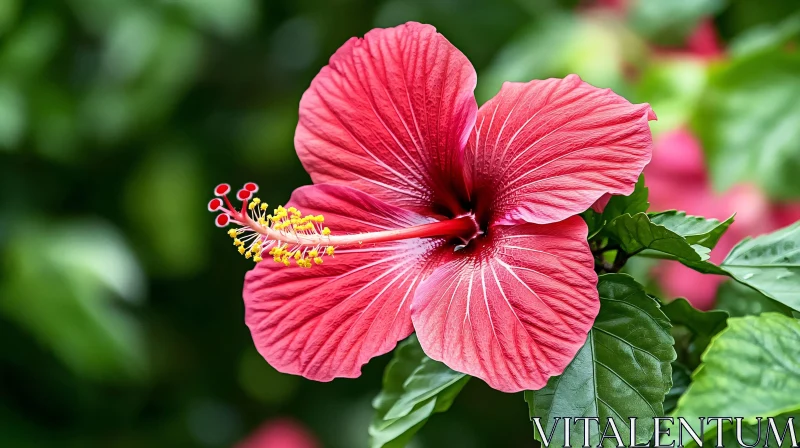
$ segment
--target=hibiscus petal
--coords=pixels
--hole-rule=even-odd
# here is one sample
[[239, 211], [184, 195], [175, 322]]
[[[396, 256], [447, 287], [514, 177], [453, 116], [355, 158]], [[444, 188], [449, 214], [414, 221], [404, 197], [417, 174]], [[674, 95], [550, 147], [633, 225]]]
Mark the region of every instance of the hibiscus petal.
[[436, 269], [417, 289], [412, 305], [412, 320], [423, 349], [429, 357], [443, 362], [451, 368], [483, 379], [493, 388], [507, 392], [539, 389], [545, 385], [549, 377], [561, 374], [584, 342], [599, 309], [599, 303], [593, 259], [586, 240], [587, 228], [581, 217], [572, 217], [562, 222], [545, 225], [527, 224], [494, 227], [491, 234], [476, 244], [449, 256], [450, 260]]
[[[421, 259], [442, 244], [441, 240], [414, 240], [365, 245], [352, 249], [337, 249], [334, 257], [326, 257], [323, 265], [306, 269], [295, 266], [285, 267], [270, 260], [261, 262], [247, 274], [244, 287], [245, 317], [258, 351], [273, 367], [284, 373], [299, 374], [314, 380], [328, 381], [336, 377], [358, 377], [363, 364], [373, 357], [387, 352], [412, 332], [409, 304], [425, 270]], [[381, 202], [370, 196], [347, 187], [330, 185], [301, 187], [293, 193], [290, 204], [308, 214], [322, 214], [331, 230], [346, 229], [350, 232], [368, 232], [428, 223], [430, 219]]]
[[551, 79], [526, 83], [505, 83], [499, 93], [480, 108], [476, 125], [467, 147], [468, 166], [472, 166], [476, 206], [479, 214], [488, 214], [490, 222], [497, 224], [528, 222], [542, 224], [557, 222], [587, 209], [604, 194], [631, 194], [642, 170], [651, 158], [652, 140], [648, 120], [656, 118], [648, 104], [633, 105], [608, 89], [598, 89], [584, 82], [575, 74], [563, 79]]
[[393, 28], [372, 30], [362, 39], [353, 38], [337, 51], [313, 81], [301, 100], [295, 143], [298, 155], [315, 183], [330, 182], [351, 186], [392, 204], [420, 211], [439, 205], [453, 212], [460, 208], [459, 196], [463, 196], [463, 150], [477, 114], [477, 106], [473, 94], [477, 75], [467, 58], [431, 26], [413, 22]]

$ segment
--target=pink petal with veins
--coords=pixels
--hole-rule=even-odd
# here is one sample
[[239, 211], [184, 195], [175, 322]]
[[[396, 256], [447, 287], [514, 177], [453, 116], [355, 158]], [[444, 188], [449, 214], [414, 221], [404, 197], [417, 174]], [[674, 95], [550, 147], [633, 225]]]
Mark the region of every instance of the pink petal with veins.
[[478, 215], [488, 213], [493, 224], [512, 224], [526, 222], [541, 224], [557, 222], [584, 211], [605, 194], [631, 194], [644, 166], [651, 160], [652, 139], [648, 121], [656, 118], [648, 104], [634, 105], [608, 89], [599, 89], [584, 82], [575, 74], [565, 78], [523, 83], [505, 83], [498, 94], [480, 108], [475, 128], [468, 143], [467, 156]]
[[[392, 351], [398, 341], [411, 334], [410, 305], [415, 290], [428, 272], [424, 260], [444, 243], [439, 239], [411, 239], [338, 250], [334, 257], [325, 257], [323, 265], [307, 269], [296, 266], [286, 267], [268, 260], [259, 263], [246, 276], [244, 289], [245, 317], [258, 351], [276, 370], [320, 381], [328, 381], [336, 377], [358, 377], [362, 366], [373, 357]], [[431, 219], [384, 203], [364, 193], [347, 187], [323, 184], [298, 188], [294, 193], [289, 204], [308, 214], [324, 214], [326, 226], [355, 233], [385, 230], [428, 223]]]
[[443, 265], [435, 270], [418, 288], [412, 304], [412, 319], [421, 345], [426, 354], [456, 370], [481, 378], [493, 388], [507, 392], [542, 388], [550, 376], [560, 375], [582, 345], [599, 309], [599, 303], [593, 259], [588, 247], [586, 225], [580, 217], [572, 217], [560, 223], [544, 225], [527, 224], [493, 227], [490, 234], [464, 250], [440, 255]]
[[301, 100], [295, 143], [299, 157], [315, 183], [338, 183], [356, 188], [394, 205], [430, 214], [431, 207], [440, 207], [456, 213], [460, 210], [460, 201], [465, 194], [463, 172], [463, 149], [476, 117], [477, 106], [473, 93], [476, 83], [476, 72], [466, 57], [430, 25], [409, 23], [393, 28], [372, 30], [362, 39], [352, 38], [331, 57], [330, 62], [315, 78]]

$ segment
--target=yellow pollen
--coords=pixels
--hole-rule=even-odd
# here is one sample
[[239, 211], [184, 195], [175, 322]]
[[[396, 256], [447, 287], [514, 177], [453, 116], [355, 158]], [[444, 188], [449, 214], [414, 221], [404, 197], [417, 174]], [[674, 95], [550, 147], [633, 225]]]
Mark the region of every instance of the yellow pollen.
[[237, 251], [246, 258], [258, 263], [269, 254], [274, 262], [287, 266], [295, 264], [302, 269], [324, 264], [324, 256], [334, 256], [334, 246], [327, 246], [333, 241], [328, 238], [332, 233], [330, 229], [321, 225], [324, 221], [324, 215], [305, 215], [294, 206], [286, 207], [279, 205], [273, 210], [273, 214], [266, 215], [268, 204], [256, 196], [248, 201], [241, 201], [246, 204], [244, 212], [233, 209], [230, 213], [230, 220], [240, 227], [224, 230], [232, 239]]

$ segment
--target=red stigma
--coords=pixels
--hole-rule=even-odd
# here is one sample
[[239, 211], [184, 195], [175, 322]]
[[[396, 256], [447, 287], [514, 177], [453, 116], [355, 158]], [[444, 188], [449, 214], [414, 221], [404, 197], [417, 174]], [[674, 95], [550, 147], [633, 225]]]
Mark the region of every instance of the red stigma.
[[247, 201], [251, 200], [255, 192], [258, 191], [258, 184], [251, 182], [247, 182], [236, 194], [236, 198], [244, 203], [240, 212], [232, 204], [227, 195], [231, 192], [231, 188], [229, 184], [223, 183], [216, 186], [213, 191], [216, 198], [212, 198], [208, 203], [207, 208], [209, 212], [223, 212], [219, 215], [215, 218], [215, 224], [219, 227], [226, 227], [230, 222], [239, 223], [243, 219], [243, 215], [247, 213], [246, 206]]
[[249, 200], [252, 196], [252, 192], [246, 189], [242, 189], [237, 192], [237, 197], [240, 201], [244, 201]]
[[208, 209], [210, 212], [214, 212], [219, 210], [223, 206], [223, 202], [222, 200], [218, 198], [213, 198], [208, 204]]
[[219, 184], [214, 190], [214, 194], [217, 196], [221, 197], [227, 195], [231, 190], [231, 188], [229, 184], [223, 183], [224, 184]]
[[221, 214], [217, 216], [215, 220], [215, 224], [219, 227], [223, 227], [227, 226], [230, 221], [230, 217], [226, 214]]

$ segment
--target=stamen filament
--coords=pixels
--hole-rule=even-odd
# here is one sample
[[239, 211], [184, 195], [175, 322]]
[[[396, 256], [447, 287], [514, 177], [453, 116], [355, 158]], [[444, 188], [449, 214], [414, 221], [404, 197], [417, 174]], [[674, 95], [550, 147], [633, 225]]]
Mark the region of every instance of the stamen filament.
[[292, 260], [300, 267], [308, 268], [325, 263], [322, 257], [334, 257], [336, 248], [417, 238], [450, 237], [467, 241], [478, 233], [478, 227], [472, 215], [398, 229], [345, 235], [332, 235], [329, 227], [323, 227], [324, 217], [320, 215], [305, 215], [294, 207], [277, 207], [272, 214], [267, 214], [268, 205], [252, 195], [259, 189], [255, 183], [247, 183], [235, 196], [241, 203], [240, 211], [226, 198], [231, 186], [220, 183], [213, 192], [218, 197], [209, 201], [208, 210], [214, 212], [222, 212], [214, 219], [218, 227], [225, 227], [231, 223], [240, 227], [231, 229], [226, 232], [233, 240], [233, 244], [241, 255], [256, 262], [262, 261], [262, 254], [270, 254], [276, 263], [289, 266]]
[[233, 217], [237, 220], [243, 219], [245, 224], [256, 232], [272, 240], [303, 246], [315, 247], [322, 245], [328, 245], [337, 247], [394, 241], [416, 238], [426, 238], [448, 236], [457, 237], [472, 236], [477, 230], [477, 226], [473, 218], [468, 216], [409, 227], [401, 229], [346, 235], [306, 235], [294, 233], [289, 234], [266, 227], [260, 225], [245, 214], [240, 217]]

